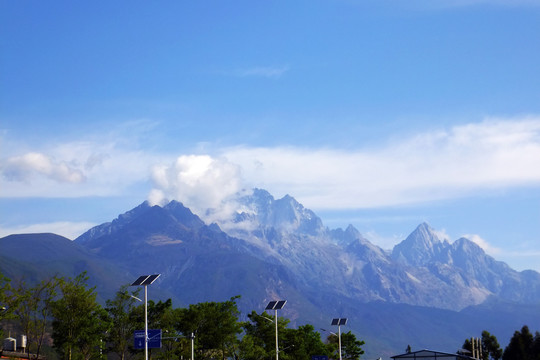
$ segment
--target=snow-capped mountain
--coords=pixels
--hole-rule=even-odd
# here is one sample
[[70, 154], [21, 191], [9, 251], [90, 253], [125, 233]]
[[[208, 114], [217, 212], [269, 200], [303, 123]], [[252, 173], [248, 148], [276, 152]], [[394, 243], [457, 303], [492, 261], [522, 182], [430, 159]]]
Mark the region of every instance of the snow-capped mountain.
[[[124, 272], [123, 279], [147, 273], [160, 273], [159, 287], [163, 293], [171, 294], [179, 304], [226, 300], [240, 294], [239, 307], [246, 312], [263, 308], [266, 301], [286, 298], [289, 304], [283, 313], [294, 323], [314, 323], [324, 327], [330, 317], [347, 316], [358, 330], [379, 341], [382, 334], [393, 334], [388, 341], [392, 343], [407, 336], [412, 322], [420, 322], [415, 330], [426, 338], [433, 333], [445, 331], [433, 319], [445, 319], [445, 326], [454, 326], [452, 336], [469, 337], [464, 331], [485, 324], [478, 332], [489, 327], [506, 326], [511, 322], [527, 321], [535, 311], [522, 312], [540, 303], [540, 274], [533, 271], [518, 272], [489, 256], [476, 244], [464, 238], [452, 242], [440, 239], [428, 224], [421, 224], [405, 239], [390, 251], [382, 249], [372, 243], [351, 225], [344, 229], [328, 229], [317, 215], [289, 195], [277, 200], [265, 190], [257, 189], [236, 199], [237, 210], [231, 218], [209, 225], [178, 201], [173, 201], [162, 207], [145, 202], [110, 222], [91, 228], [72, 243], [97, 259], [113, 263]], [[494, 311], [500, 313], [499, 302], [512, 312], [505, 323], [494, 322]], [[470, 309], [481, 305], [483, 310], [480, 316]], [[393, 323], [394, 329], [388, 329], [387, 323]], [[517, 324], [509, 333], [524, 324]], [[476, 318], [472, 323], [462, 324]]]

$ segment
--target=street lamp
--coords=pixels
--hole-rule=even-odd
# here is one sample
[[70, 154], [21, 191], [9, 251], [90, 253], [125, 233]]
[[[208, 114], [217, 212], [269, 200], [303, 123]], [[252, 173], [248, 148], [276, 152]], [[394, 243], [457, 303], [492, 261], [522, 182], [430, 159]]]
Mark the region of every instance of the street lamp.
[[281, 300], [277, 301], [270, 301], [266, 307], [265, 310], [274, 310], [275, 312], [275, 335], [276, 341], [275, 339], [276, 347], [276, 360], [278, 360], [279, 356], [278, 335], [278, 321], [277, 310], [281, 310], [283, 308], [287, 301], [285, 300]]
[[339, 359], [342, 360], [341, 338], [341, 336], [340, 325], [346, 325], [347, 319], [348, 318], [334, 318], [332, 321], [331, 325], [334, 326], [338, 326], [338, 334], [339, 354]]
[[147, 297], [147, 286], [153, 283], [161, 274], [156, 274], [152, 275], [145, 275], [141, 276], [130, 285], [133, 286], [144, 286], [144, 293], [145, 315], [145, 360], [148, 360], [148, 340], [149, 342], [148, 333], [148, 320]]

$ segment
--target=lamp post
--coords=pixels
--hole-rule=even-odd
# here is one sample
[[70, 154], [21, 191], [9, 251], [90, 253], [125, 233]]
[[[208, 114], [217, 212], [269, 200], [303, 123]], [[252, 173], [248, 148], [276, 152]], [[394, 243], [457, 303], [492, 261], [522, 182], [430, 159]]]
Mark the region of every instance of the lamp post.
[[276, 360], [280, 359], [279, 358], [278, 333], [278, 321], [277, 310], [281, 310], [286, 303], [288, 301], [284, 300], [281, 300], [277, 301], [270, 301], [266, 307], [265, 310], [274, 310], [275, 312], [275, 332], [276, 354]]
[[341, 339], [341, 335], [340, 326], [342, 325], [346, 325], [347, 319], [348, 318], [334, 318], [332, 321], [331, 325], [334, 326], [338, 326], [338, 335], [339, 355], [339, 359], [342, 360], [342, 356]]
[[130, 286], [144, 286], [144, 293], [145, 315], [145, 360], [148, 360], [148, 340], [149, 342], [148, 333], [148, 319], [147, 296], [147, 286], [153, 283], [161, 274], [156, 274], [152, 275], [143, 275], [138, 278]]
[[190, 337], [191, 339], [191, 360], [194, 360], [194, 342], [195, 336], [193, 332], [192, 332]]

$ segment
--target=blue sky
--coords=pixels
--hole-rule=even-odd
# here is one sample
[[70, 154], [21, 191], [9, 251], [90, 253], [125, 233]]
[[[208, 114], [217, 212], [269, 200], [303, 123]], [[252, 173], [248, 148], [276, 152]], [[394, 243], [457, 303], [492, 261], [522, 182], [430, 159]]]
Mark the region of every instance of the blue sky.
[[489, 254], [518, 270], [540, 268], [540, 1], [530, 0], [297, 1], [252, 1], [72, 2], [0, 1], [0, 234], [50, 231], [73, 238], [94, 225], [108, 221], [148, 199], [156, 203], [176, 198], [196, 211], [220, 206], [241, 188], [266, 188], [277, 198], [289, 194], [318, 214], [331, 229], [352, 224], [374, 243], [389, 250], [425, 220], [451, 242], [464, 235], [480, 244]]

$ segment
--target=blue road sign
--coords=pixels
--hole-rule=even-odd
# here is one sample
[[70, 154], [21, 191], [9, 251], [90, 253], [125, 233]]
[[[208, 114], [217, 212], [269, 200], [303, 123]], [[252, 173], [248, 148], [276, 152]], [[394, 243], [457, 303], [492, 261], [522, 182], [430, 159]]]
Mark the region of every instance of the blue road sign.
[[[161, 348], [161, 329], [148, 329], [148, 348]], [[134, 349], [145, 349], [145, 330], [134, 330]]]
[[311, 355], [311, 360], [327, 360], [329, 359], [328, 356], [324, 355], [313, 355], [312, 357]]

